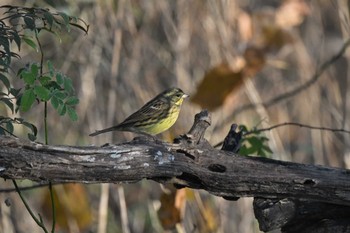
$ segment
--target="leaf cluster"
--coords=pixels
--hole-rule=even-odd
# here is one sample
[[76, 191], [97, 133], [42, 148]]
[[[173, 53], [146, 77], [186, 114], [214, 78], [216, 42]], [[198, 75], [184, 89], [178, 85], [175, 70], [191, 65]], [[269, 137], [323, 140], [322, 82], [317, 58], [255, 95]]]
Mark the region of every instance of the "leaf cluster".
[[13, 135], [14, 129], [14, 124], [19, 124], [25, 126], [32, 132], [27, 135], [30, 140], [34, 141], [36, 138], [37, 133], [37, 129], [35, 125], [26, 121], [22, 118], [12, 118], [0, 116], [0, 135], [4, 135], [6, 133]]
[[50, 72], [41, 76], [39, 74], [39, 68], [38, 64], [34, 63], [27, 68], [23, 68], [19, 70], [19, 75], [26, 85], [22, 95], [18, 97], [19, 101], [20, 110], [24, 112], [28, 111], [31, 108], [35, 101], [39, 102], [43, 102], [50, 101], [51, 105], [58, 111], [59, 115], [64, 115], [67, 113], [71, 120], [75, 121], [79, 118], [73, 107], [79, 103], [79, 99], [74, 95], [74, 88], [72, 84], [72, 80], [68, 77], [60, 72], [55, 70], [51, 62], [46, 63]]
[[[0, 91], [0, 102], [10, 109], [13, 115], [19, 111], [25, 112], [31, 109], [35, 102], [49, 102], [60, 115], [67, 115], [74, 121], [78, 119], [77, 113], [73, 108], [79, 103], [79, 99], [74, 95], [74, 90], [71, 79], [65, 75], [55, 70], [51, 62], [47, 62], [46, 68], [44, 66], [43, 57], [43, 53], [38, 36], [41, 31], [46, 31], [52, 33], [59, 38], [60, 31], [70, 32], [72, 27], [79, 29], [87, 34], [89, 27], [82, 19], [76, 17], [72, 17], [63, 12], [52, 12], [48, 9], [34, 7], [30, 7], [3, 5], [0, 9], [4, 9], [3, 18], [0, 18], [0, 84], [4, 84]], [[35, 50], [41, 52], [42, 56], [40, 64], [32, 63], [21, 69], [17, 72], [17, 76], [23, 81], [23, 86], [19, 88], [12, 87], [9, 70], [13, 58], [20, 58], [19, 54], [12, 51], [11, 45], [15, 44], [19, 52], [23, 42]], [[28, 136], [31, 140], [35, 140], [37, 130], [34, 125], [20, 118], [13, 118], [5, 116], [0, 116], [0, 134], [13, 134], [13, 124], [21, 124], [32, 130]], [[44, 68], [49, 71], [47, 73], [43, 73]]]
[[0, 9], [7, 9], [2, 15], [6, 16], [0, 19], [0, 72], [7, 72], [10, 64], [13, 57], [19, 58], [18, 54], [11, 51], [11, 43], [14, 41], [17, 46], [18, 50], [20, 50], [22, 41], [37, 50], [36, 44], [30, 36], [26, 35], [26, 32], [32, 32], [39, 33], [42, 29], [58, 36], [58, 32], [65, 30], [69, 33], [72, 26], [85, 32], [86, 33], [88, 32], [89, 26], [80, 18], [70, 16], [63, 12], [56, 12], [54, 13], [47, 9], [32, 7], [13, 6], [9, 5], [2, 5]]
[[241, 146], [239, 152], [239, 154], [244, 155], [251, 155], [255, 154], [260, 156], [263, 157], [268, 157], [272, 154], [272, 150], [270, 148], [267, 143], [268, 143], [269, 139], [261, 134], [262, 133], [256, 130], [257, 129], [250, 130], [244, 125], [240, 125], [239, 127], [243, 134], [244, 135], [241, 140]]

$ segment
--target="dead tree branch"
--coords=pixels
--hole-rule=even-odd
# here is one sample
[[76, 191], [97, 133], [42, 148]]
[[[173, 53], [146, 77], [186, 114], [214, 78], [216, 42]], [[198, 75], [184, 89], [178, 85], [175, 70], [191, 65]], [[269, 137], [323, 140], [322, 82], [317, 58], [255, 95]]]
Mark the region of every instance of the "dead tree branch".
[[267, 199], [290, 199], [341, 205], [349, 209], [350, 203], [350, 170], [312, 165], [301, 164], [256, 157], [242, 156], [226, 151], [212, 148], [203, 136], [206, 129], [210, 124], [210, 116], [204, 111], [196, 115], [195, 122], [189, 133], [178, 138], [171, 144], [140, 137], [126, 143], [101, 147], [93, 146], [57, 146], [40, 144], [10, 137], [0, 137], [0, 177], [7, 179], [28, 179], [39, 182], [48, 181], [57, 182], [106, 183], [122, 183], [137, 182], [143, 179], [149, 179], [164, 183], [172, 183], [178, 187], [187, 187], [197, 189], [203, 189], [215, 195], [230, 199], [249, 196]]
[[0, 177], [8, 179], [29, 179], [34, 181], [73, 182], [93, 183], [102, 182], [118, 183], [123, 182], [136, 182], [146, 178], [161, 182], [171, 182], [177, 185], [206, 190], [214, 195], [230, 197], [256, 196], [270, 198], [278, 198], [291, 197], [346, 205], [350, 205], [350, 171], [342, 169], [280, 161], [257, 157], [250, 157], [242, 156], [225, 151], [213, 149], [203, 137], [205, 130], [209, 125], [209, 116], [203, 112], [197, 118], [189, 133], [175, 140], [173, 144], [165, 143], [143, 138], [139, 138], [127, 143], [102, 147], [92, 146], [79, 147], [75, 146], [56, 146], [40, 144], [10, 137], [2, 137], [0, 141]]

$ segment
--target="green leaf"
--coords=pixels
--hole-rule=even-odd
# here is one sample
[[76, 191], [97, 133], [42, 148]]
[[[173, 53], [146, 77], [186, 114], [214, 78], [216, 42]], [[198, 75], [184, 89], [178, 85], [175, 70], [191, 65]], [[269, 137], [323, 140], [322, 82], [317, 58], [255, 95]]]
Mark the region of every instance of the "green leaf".
[[34, 136], [38, 135], [37, 134], [37, 129], [35, 125], [25, 121], [23, 121], [22, 124], [26, 127], [30, 129], [33, 133]]
[[19, 54], [12, 52], [11, 53], [11, 57], [13, 57], [19, 59], [21, 58]]
[[36, 140], [36, 136], [32, 134], [28, 133], [28, 135], [27, 135], [29, 140], [31, 141], [35, 141]]
[[74, 91], [73, 85], [72, 84], [72, 80], [70, 78], [66, 77], [64, 79], [64, 88], [68, 93], [69, 91], [69, 93]]
[[64, 22], [64, 25], [66, 26], [68, 33], [70, 30], [70, 26], [69, 21], [70, 23], [69, 16], [63, 12], [58, 12], [58, 13], [62, 18]]
[[1, 98], [0, 101], [4, 103], [11, 111], [13, 114], [14, 110], [13, 108], [14, 106], [11, 99], [9, 98]]
[[0, 35], [0, 44], [4, 49], [6, 53], [5, 56], [9, 56], [10, 54], [10, 43], [7, 37], [1, 35], [3, 34], [0, 34]]
[[66, 13], [62, 12], [58, 12], [58, 13], [63, 19], [66, 25], [69, 24], [69, 17]]
[[84, 26], [83, 26], [79, 24], [70, 22], [69, 24], [72, 26], [77, 28], [83, 31], [84, 32], [86, 33], [84, 34], [88, 34], [90, 25], [88, 25], [84, 22], [85, 21], [78, 19], [84, 23]]
[[39, 68], [37, 64], [33, 63], [31, 66], [31, 72], [36, 78], [38, 75]]
[[69, 21], [70, 25], [72, 22], [77, 23], [79, 19], [78, 17], [74, 16], [70, 16], [70, 23]]
[[49, 60], [48, 59], [47, 64], [51, 78], [52, 76], [53, 78], [55, 70], [54, 69], [52, 62]]
[[248, 132], [248, 128], [244, 125], [239, 125], [239, 131], [241, 131], [243, 135]]
[[242, 139], [242, 143], [243, 145], [240, 150], [239, 153], [243, 155], [248, 155], [255, 154], [262, 157], [268, 157], [272, 152], [267, 143], [269, 140], [267, 137], [263, 136], [261, 136], [257, 133], [256, 133], [251, 136], [246, 137]]
[[267, 152], [271, 154], [273, 153], [273, 152], [270, 147], [267, 146], [263, 146], [263, 149]]
[[64, 92], [62, 91], [58, 91], [54, 93], [54, 96], [57, 97], [57, 98], [62, 100], [66, 98], [67, 96], [68, 95]]
[[50, 80], [51, 80], [51, 78], [47, 76], [43, 76], [39, 78], [39, 80], [42, 86], [47, 86], [48, 85]]
[[14, 40], [17, 46], [19, 51], [20, 51], [21, 41], [20, 37], [17, 31], [15, 31], [11, 32], [11, 33], [13, 37], [13, 41]]
[[244, 155], [249, 155], [254, 154], [255, 150], [254, 148], [250, 147], [249, 148], [245, 145], [244, 145], [240, 148], [239, 153], [239, 154]]
[[49, 12], [47, 11], [45, 12], [44, 13], [44, 17], [49, 25], [51, 27], [52, 27], [54, 19], [53, 15]]
[[36, 77], [34, 74], [26, 71], [24, 72], [22, 72], [21, 75], [26, 84], [31, 85], [33, 85], [35, 81]]
[[17, 76], [21, 76], [22, 72], [24, 72], [28, 70], [24, 67], [23, 67], [19, 69], [17, 73]]
[[34, 41], [27, 37], [24, 37], [22, 38], [24, 42], [38, 52], [38, 49], [36, 43]]
[[5, 135], [5, 133], [4, 129], [0, 126], [0, 135]]
[[69, 117], [72, 121], [76, 121], [78, 120], [78, 116], [75, 110], [76, 109], [72, 109], [74, 108], [68, 106], [67, 108], [67, 112]]
[[61, 85], [64, 83], [64, 80], [61, 73], [57, 73], [56, 75], [56, 79], [58, 84]]
[[50, 81], [46, 84], [48, 85], [45, 85], [48, 89], [53, 90], [60, 91], [61, 87], [56, 81]]
[[56, 96], [52, 96], [51, 99], [51, 103], [53, 107], [54, 107], [57, 111], [60, 104], [59, 100]]
[[4, 74], [0, 73], [0, 81], [2, 81], [2, 82], [6, 87], [8, 90], [10, 87], [10, 83], [8, 79]]
[[35, 27], [35, 22], [33, 18], [26, 16], [23, 17], [25, 23], [28, 29], [29, 28], [31, 30], [35, 30], [36, 26]]
[[73, 96], [69, 97], [66, 101], [65, 104], [70, 105], [77, 105], [79, 103], [79, 99], [77, 97]]
[[88, 34], [89, 27], [90, 26], [85, 24], [86, 27], [84, 27], [76, 23], [72, 23], [71, 21], [70, 25], [75, 27], [83, 31], [87, 34]]
[[34, 92], [39, 98], [40, 99], [44, 101], [48, 101], [50, 98], [50, 91], [46, 88], [42, 86], [35, 86], [34, 88]]
[[261, 140], [258, 138], [254, 136], [252, 136], [245, 139], [252, 145], [256, 145], [261, 144]]
[[35, 100], [35, 95], [32, 89], [29, 89], [25, 90], [21, 98], [21, 102], [20, 109], [21, 111], [25, 112], [29, 110], [33, 104]]
[[11, 133], [13, 133], [14, 129], [13, 123], [11, 122], [7, 122], [6, 125], [6, 130]]
[[11, 94], [16, 97], [17, 97], [21, 90], [21, 88], [18, 89], [14, 88], [10, 88], [9, 90], [10, 94]]
[[63, 116], [66, 112], [67, 110], [67, 106], [64, 104], [63, 104], [59, 106], [57, 110], [58, 110], [59, 115]]

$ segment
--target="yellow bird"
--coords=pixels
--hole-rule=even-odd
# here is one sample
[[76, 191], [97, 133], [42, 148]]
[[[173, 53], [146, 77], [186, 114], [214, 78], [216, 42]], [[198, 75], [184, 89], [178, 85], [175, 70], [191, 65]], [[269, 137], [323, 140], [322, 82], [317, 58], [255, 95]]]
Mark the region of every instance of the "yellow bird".
[[148, 102], [140, 109], [128, 117], [121, 123], [115, 126], [94, 132], [88, 136], [95, 136], [99, 134], [108, 132], [113, 131], [126, 131], [149, 135], [155, 135], [165, 131], [171, 127], [175, 123], [177, 119], [184, 99], [190, 95], [185, 94], [181, 89], [177, 88], [171, 88], [161, 93], [154, 98]]

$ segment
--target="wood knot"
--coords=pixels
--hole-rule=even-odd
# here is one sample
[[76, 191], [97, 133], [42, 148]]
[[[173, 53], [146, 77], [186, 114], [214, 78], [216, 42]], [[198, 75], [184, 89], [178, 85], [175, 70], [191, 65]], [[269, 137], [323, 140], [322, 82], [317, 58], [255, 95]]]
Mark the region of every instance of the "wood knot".
[[208, 166], [208, 169], [213, 172], [222, 173], [226, 172], [226, 167], [220, 164], [212, 164]]
[[311, 186], [315, 186], [316, 185], [316, 181], [312, 179], [306, 179], [303, 183], [304, 185]]

